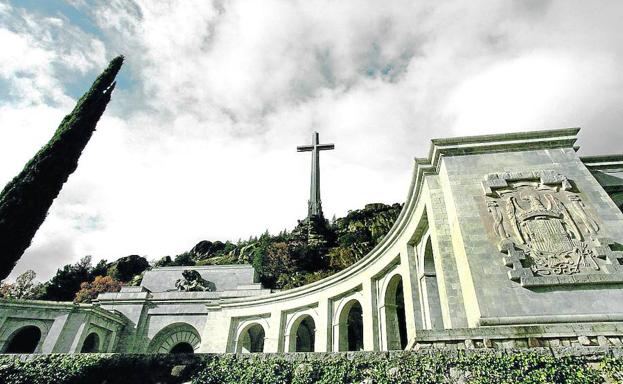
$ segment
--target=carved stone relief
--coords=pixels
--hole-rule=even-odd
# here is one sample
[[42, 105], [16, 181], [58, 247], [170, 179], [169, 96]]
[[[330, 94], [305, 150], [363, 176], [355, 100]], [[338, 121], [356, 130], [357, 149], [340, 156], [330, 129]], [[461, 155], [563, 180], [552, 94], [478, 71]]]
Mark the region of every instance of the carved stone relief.
[[175, 285], [178, 291], [183, 291], [187, 292], [198, 291], [207, 291], [211, 292], [216, 290], [213, 283], [202, 278], [199, 272], [195, 270], [185, 270], [182, 274], [183, 278], [176, 281]]
[[489, 173], [483, 182], [487, 208], [493, 234], [497, 237], [499, 250], [507, 254], [504, 260], [506, 265], [513, 268], [509, 273], [510, 280], [520, 281], [523, 286], [531, 286], [588, 283], [602, 283], [623, 282], [623, 275], [620, 260], [623, 256], [620, 252], [613, 251], [610, 247], [611, 241], [601, 236], [599, 224], [566, 177], [554, 171], [544, 171]]

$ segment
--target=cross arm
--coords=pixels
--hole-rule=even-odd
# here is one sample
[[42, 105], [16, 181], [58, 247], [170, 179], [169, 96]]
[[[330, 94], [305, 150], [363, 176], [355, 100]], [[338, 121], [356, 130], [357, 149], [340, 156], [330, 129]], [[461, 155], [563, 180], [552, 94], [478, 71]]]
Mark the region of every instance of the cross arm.
[[336, 147], [335, 146], [334, 144], [320, 144], [318, 145], [317, 146], [318, 150], [332, 150]]
[[313, 151], [314, 147], [315, 146], [297, 146], [297, 152], [302, 152]]

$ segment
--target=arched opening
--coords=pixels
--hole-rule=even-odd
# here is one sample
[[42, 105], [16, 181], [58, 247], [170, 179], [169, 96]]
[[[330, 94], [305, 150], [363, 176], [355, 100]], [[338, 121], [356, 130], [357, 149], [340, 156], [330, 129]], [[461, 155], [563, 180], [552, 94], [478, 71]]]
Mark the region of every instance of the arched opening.
[[86, 337], [83, 343], [83, 345], [80, 351], [82, 353], [95, 353], [99, 352], [100, 337], [96, 334], [98, 333], [93, 332]]
[[170, 350], [170, 353], [175, 354], [193, 354], [194, 352], [194, 348], [190, 343], [186, 342], [182, 342], [177, 344]]
[[263, 352], [264, 346], [265, 333], [264, 329], [261, 325], [256, 323], [245, 328], [242, 332], [239, 337], [238, 346], [238, 353], [252, 353]]
[[186, 323], [173, 323], [159, 331], [150, 344], [149, 351], [152, 353], [192, 353], [199, 348], [201, 341], [198, 333], [194, 327]]
[[423, 252], [423, 273], [420, 274], [420, 283], [423, 324], [425, 329], [443, 329], [443, 324], [439, 292], [431, 238], [428, 236]]
[[407, 344], [407, 334], [405, 312], [403, 285], [401, 275], [396, 275], [391, 278], [388, 284], [385, 294], [384, 301], [384, 310], [386, 331], [387, 345], [388, 350], [395, 350], [404, 349]]
[[400, 339], [400, 349], [405, 349], [407, 345], [408, 341], [407, 329], [406, 324], [406, 317], [404, 301], [404, 294], [402, 280], [401, 280], [397, 288], [396, 293], [396, 302], [397, 304], [396, 309], [396, 313], [398, 320], [398, 328]]
[[23, 354], [27, 354], [34, 353], [38, 345], [41, 338], [41, 332], [39, 328], [35, 326], [26, 326], [14, 333], [5, 349], [4, 353]]
[[424, 269], [424, 273], [427, 274], [435, 275], [436, 271], [434, 263], [434, 259], [432, 247], [432, 242], [430, 236], [427, 239], [424, 251], [424, 261], [423, 265]]
[[310, 315], [304, 315], [295, 322], [290, 331], [290, 341], [289, 350], [292, 352], [313, 352], [315, 348], [315, 323], [313, 319]]
[[346, 304], [342, 310], [339, 319], [339, 351], [358, 351], [363, 350], [363, 312], [362, 307], [358, 300], [354, 299]]
[[363, 313], [361, 305], [357, 302], [351, 309], [348, 316], [348, 351], [356, 351], [363, 350]]

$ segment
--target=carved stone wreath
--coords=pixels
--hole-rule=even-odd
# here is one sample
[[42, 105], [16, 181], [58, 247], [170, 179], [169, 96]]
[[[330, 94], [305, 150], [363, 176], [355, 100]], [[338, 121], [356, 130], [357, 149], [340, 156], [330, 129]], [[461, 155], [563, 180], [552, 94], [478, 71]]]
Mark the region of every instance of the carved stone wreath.
[[487, 208], [490, 218], [490, 227], [497, 238], [499, 250], [506, 254], [504, 261], [506, 265], [513, 268], [509, 273], [509, 278], [526, 286], [564, 285], [586, 283], [606, 283], [623, 282], [623, 270], [619, 261], [623, 256], [622, 252], [615, 252], [611, 248], [612, 241], [601, 236], [601, 228], [583, 201], [578, 193], [574, 192], [571, 184], [565, 176], [551, 170], [494, 173], [486, 175], [483, 185]]

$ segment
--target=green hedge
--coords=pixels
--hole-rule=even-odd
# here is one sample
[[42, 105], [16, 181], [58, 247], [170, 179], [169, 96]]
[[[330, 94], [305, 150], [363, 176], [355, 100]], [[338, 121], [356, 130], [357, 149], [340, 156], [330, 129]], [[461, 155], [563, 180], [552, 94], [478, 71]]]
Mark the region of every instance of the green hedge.
[[[104, 383], [108, 384], [119, 383], [176, 383], [190, 380], [192, 374], [198, 371], [201, 367], [201, 361], [193, 356], [175, 355], [143, 355], [121, 354], [49, 354], [43, 355], [28, 356], [26, 360], [21, 360], [26, 356], [6, 355], [0, 355], [0, 383], [21, 384], [53, 384]], [[184, 368], [181, 372], [174, 370], [175, 366]]]
[[623, 383], [623, 358], [612, 356], [568, 356], [556, 358], [546, 351], [534, 352], [502, 352], [480, 351], [467, 353], [380, 353], [255, 355], [249, 356], [200, 354], [196, 355], [124, 355], [120, 354], [42, 355], [23, 360], [15, 356], [0, 356], [0, 382], [14, 384], [43, 383], [178, 383], [190, 381], [195, 384], [241, 384], [280, 383], [305, 384], [309, 383], [332, 384], [355, 383], [454, 383], [459, 382], [479, 384], [502, 383], [516, 384], [557, 383]]
[[620, 374], [623, 364], [622, 360], [609, 357], [596, 364], [583, 357], [568, 357], [556, 358], [548, 354], [527, 352], [510, 354], [478, 353], [450, 355], [441, 353], [437, 354], [418, 354], [414, 353], [394, 354], [389, 358], [378, 354], [356, 354], [350, 359], [342, 355], [329, 356], [324, 359], [316, 359], [305, 361], [289, 361], [282, 357], [242, 359], [235, 356], [226, 356], [206, 362], [205, 367], [194, 376], [193, 383], [202, 384], [230, 383], [235, 384], [280, 383], [305, 384], [309, 383], [332, 384], [371, 382], [380, 384], [401, 383], [451, 383], [462, 382], [478, 384], [501, 383], [578, 383], [601, 383]]

